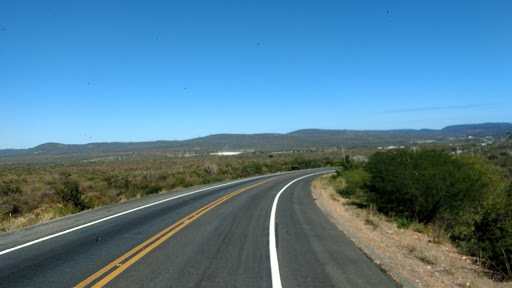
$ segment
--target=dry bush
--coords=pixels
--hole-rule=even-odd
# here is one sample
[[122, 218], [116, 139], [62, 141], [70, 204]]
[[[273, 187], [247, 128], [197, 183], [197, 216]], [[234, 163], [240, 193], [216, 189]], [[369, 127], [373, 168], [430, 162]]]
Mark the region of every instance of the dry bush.
[[216, 174], [218, 170], [218, 166], [214, 164], [207, 164], [204, 169], [210, 177], [214, 177]]

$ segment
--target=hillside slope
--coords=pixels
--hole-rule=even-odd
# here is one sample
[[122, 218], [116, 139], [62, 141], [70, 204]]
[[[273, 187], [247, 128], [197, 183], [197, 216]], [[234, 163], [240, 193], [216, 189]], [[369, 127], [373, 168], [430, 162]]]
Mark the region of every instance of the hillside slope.
[[337, 147], [351, 148], [358, 147], [372, 147], [390, 145], [405, 145], [414, 141], [425, 140], [442, 141], [452, 137], [465, 137], [469, 136], [478, 137], [492, 136], [497, 137], [506, 137], [508, 132], [512, 131], [512, 123], [485, 123], [483, 124], [473, 124], [449, 126], [439, 130], [426, 129], [416, 130], [407, 129], [399, 130], [337, 130], [307, 129], [294, 131], [286, 134], [267, 133], [263, 134], [220, 134], [180, 141], [127, 142], [129, 143], [117, 142], [105, 143], [73, 144], [47, 143], [28, 149], [10, 149], [0, 150], [0, 158], [19, 157], [36, 157], [62, 155], [87, 154], [132, 153], [136, 152], [165, 150], [169, 151], [195, 151], [199, 154], [206, 154], [217, 151], [260, 151], [264, 152], [297, 150], [326, 149]]

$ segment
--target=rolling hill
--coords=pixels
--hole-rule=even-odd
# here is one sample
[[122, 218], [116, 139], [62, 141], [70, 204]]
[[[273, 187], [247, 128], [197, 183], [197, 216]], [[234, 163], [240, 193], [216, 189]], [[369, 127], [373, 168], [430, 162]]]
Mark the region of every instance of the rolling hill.
[[0, 150], [0, 160], [5, 160], [9, 158], [40, 157], [74, 155], [100, 155], [120, 153], [131, 153], [149, 151], [193, 151], [198, 155], [203, 155], [218, 151], [232, 151], [269, 152], [297, 150], [310, 150], [338, 148], [373, 147], [391, 145], [407, 145], [418, 142], [427, 141], [447, 141], [456, 138], [460, 141], [471, 135], [475, 139], [491, 136], [497, 138], [505, 138], [508, 132], [512, 131], [512, 123], [486, 123], [448, 126], [440, 130], [427, 129], [415, 130], [410, 129], [396, 130], [333, 130], [311, 129], [298, 130], [285, 134], [218, 134], [181, 141], [123, 142], [76, 144], [47, 143], [28, 149], [8, 149]]

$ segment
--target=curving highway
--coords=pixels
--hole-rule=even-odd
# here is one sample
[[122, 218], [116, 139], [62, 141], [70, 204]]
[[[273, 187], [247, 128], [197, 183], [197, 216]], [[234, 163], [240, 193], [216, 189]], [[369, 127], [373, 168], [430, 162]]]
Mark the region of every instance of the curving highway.
[[392, 279], [370, 260], [327, 219], [316, 205], [311, 195], [311, 182], [319, 175], [333, 170], [317, 169], [290, 173], [284, 173], [227, 182], [156, 195], [88, 211], [11, 232], [0, 234], [0, 287], [378, 287], [399, 287]]

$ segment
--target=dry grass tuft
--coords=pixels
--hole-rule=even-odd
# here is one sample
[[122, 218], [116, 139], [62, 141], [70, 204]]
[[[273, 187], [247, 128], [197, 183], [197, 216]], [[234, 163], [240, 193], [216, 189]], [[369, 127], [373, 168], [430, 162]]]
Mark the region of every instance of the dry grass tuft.
[[427, 235], [431, 238], [433, 243], [440, 244], [447, 244], [451, 243], [450, 236], [450, 235], [446, 230], [446, 222], [440, 221], [435, 221], [434, 224], [429, 224], [427, 227]]
[[417, 243], [413, 243], [409, 242], [410, 243], [405, 243], [404, 246], [410, 251], [411, 255], [424, 262], [431, 265], [440, 265], [440, 261], [438, 256], [431, 250]]
[[374, 229], [376, 229], [382, 226], [382, 220], [374, 204], [370, 204], [368, 208], [366, 209], [365, 210], [365, 223], [374, 227]]

